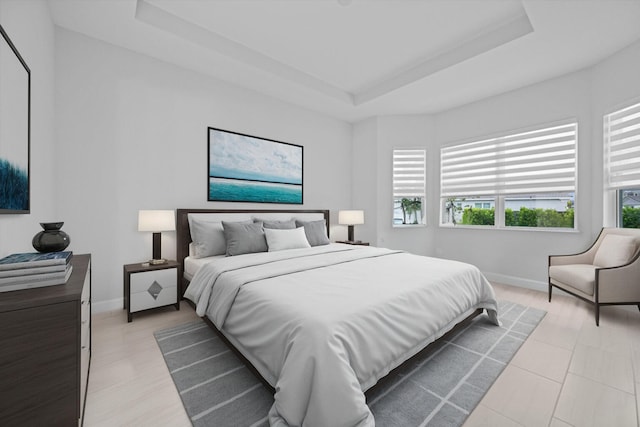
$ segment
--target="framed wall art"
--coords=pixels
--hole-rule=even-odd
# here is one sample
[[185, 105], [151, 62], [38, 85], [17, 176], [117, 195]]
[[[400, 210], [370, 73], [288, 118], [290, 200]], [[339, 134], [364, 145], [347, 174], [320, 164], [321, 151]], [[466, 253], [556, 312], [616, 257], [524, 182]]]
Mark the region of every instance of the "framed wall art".
[[208, 132], [208, 201], [303, 204], [303, 150], [302, 146], [209, 127]]
[[0, 214], [22, 214], [30, 212], [30, 70], [15, 46], [2, 26], [0, 26], [0, 94]]

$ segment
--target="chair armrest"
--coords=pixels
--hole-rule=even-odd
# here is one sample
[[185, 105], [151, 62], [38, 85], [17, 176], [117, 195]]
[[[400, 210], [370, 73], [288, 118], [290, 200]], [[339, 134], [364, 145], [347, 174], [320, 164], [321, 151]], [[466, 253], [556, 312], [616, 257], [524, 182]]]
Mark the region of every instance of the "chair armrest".
[[596, 268], [596, 280], [598, 284], [599, 292], [599, 302], [640, 302], [640, 258], [637, 258], [629, 264], [620, 267], [600, 268]]
[[583, 264], [592, 264], [593, 259], [593, 255], [591, 251], [587, 251], [579, 254], [569, 255], [549, 255], [549, 266], [556, 265]]

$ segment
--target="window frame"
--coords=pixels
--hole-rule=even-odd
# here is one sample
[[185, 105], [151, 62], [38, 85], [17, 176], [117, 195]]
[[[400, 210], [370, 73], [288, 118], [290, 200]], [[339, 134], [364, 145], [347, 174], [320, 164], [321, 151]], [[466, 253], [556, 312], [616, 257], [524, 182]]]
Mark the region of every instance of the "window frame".
[[[624, 219], [623, 214], [623, 207], [624, 209], [623, 199], [624, 197], [623, 192], [627, 191], [636, 190], [640, 191], [640, 186], [635, 186], [633, 187], [628, 187], [612, 190], [616, 192], [616, 227], [623, 228], [634, 228], [632, 227], [624, 227], [623, 220]], [[639, 207], [635, 209], [640, 209]]]
[[[603, 115], [603, 187], [606, 194], [610, 194], [611, 198], [605, 196], [605, 218], [611, 218], [607, 213], [611, 213], [614, 208], [615, 225], [623, 229], [623, 192], [638, 189], [640, 189], [640, 180], [637, 179], [630, 182], [626, 181], [612, 180], [611, 168], [612, 144], [618, 143], [622, 144], [615, 137], [612, 142], [612, 132], [611, 128], [626, 120], [638, 120], [637, 116], [640, 111], [640, 98], [634, 98], [614, 108]], [[638, 138], [640, 134], [640, 129], [638, 129], [630, 135], [638, 141], [637, 147], [630, 147], [637, 150], [640, 145]], [[640, 151], [638, 151], [634, 158], [640, 159]], [[629, 109], [630, 113], [626, 115], [620, 115]], [[640, 169], [640, 165], [635, 168], [636, 174]], [[635, 115], [635, 117], [628, 118]]]
[[[392, 162], [391, 198], [392, 202], [392, 213], [391, 224], [393, 228], [402, 228], [423, 227], [427, 227], [427, 150], [423, 147], [396, 147], [392, 149], [392, 154], [391, 158]], [[402, 197], [402, 194], [397, 195], [396, 188], [399, 183], [396, 180], [396, 154], [415, 155], [415, 152], [421, 152], [422, 160], [422, 187], [421, 194], [417, 195], [407, 195], [407, 197], [419, 197], [421, 200], [421, 211], [420, 222], [416, 224], [406, 223], [395, 224], [396, 198]]]
[[[579, 150], [579, 125], [577, 117], [560, 120], [509, 131], [498, 132], [485, 137], [475, 137], [441, 146], [440, 151], [440, 195], [439, 208], [440, 214], [439, 227], [448, 228], [487, 229], [496, 230], [565, 232], [578, 232], [578, 214], [577, 209], [579, 184], [578, 180]], [[476, 225], [445, 222], [445, 202], [452, 196], [442, 196], [442, 181], [443, 177], [442, 156], [443, 149], [494, 140], [509, 139], [522, 134], [548, 130], [564, 126], [571, 126], [575, 133], [573, 144], [574, 155], [573, 191], [560, 192], [560, 191], [521, 193], [516, 195], [573, 194], [573, 202], [574, 216], [573, 227], [541, 227], [505, 226], [505, 200], [517, 194], [501, 194], [497, 192], [493, 194], [485, 194], [487, 198], [494, 198], [494, 225]], [[478, 197], [478, 195], [471, 196], [460, 194], [456, 198]]]

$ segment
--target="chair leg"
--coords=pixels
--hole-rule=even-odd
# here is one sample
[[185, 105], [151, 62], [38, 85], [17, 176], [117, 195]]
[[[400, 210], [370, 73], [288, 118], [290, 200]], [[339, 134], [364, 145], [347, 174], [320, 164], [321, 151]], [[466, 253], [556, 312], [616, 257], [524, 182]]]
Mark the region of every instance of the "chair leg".
[[640, 304], [637, 305], [637, 306], [640, 312]]
[[[552, 292], [552, 286], [550, 282], [549, 281], [548, 290], [548, 296], [549, 302], [551, 302]], [[640, 306], [639, 304], [639, 308], [640, 310]]]
[[599, 304], [596, 303], [595, 306], [595, 314], [596, 326], [600, 327], [599, 326], [599, 320], [600, 312], [600, 308]]

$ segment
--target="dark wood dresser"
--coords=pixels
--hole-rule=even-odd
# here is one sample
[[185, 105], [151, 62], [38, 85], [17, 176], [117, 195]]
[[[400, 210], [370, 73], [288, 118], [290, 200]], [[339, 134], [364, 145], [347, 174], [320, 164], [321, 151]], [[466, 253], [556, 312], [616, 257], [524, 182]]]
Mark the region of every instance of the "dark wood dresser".
[[15, 426], [76, 426], [82, 423], [91, 351], [91, 255], [72, 255], [73, 270], [67, 284], [0, 293], [0, 425]]

